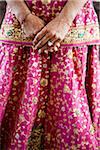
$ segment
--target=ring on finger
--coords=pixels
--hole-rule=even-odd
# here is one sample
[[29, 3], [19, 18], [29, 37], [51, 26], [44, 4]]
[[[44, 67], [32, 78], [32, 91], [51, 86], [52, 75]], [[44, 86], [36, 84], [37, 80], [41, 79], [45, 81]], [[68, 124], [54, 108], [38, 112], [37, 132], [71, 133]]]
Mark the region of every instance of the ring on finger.
[[52, 46], [53, 44], [53, 42], [49, 40], [48, 42], [48, 46]]

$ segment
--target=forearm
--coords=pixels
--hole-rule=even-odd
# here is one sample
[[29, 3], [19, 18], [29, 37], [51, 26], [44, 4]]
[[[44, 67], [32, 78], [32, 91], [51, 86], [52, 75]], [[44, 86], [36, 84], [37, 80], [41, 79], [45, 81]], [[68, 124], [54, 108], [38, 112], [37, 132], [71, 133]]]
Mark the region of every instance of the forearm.
[[62, 16], [62, 20], [64, 20], [70, 25], [71, 25], [73, 21], [77, 14], [85, 4], [87, 1], [88, 0], [68, 0], [68, 1], [65, 6], [61, 12], [60, 16], [61, 14]]
[[26, 14], [30, 13], [30, 11], [26, 4], [25, 4], [24, 0], [6, 0], [7, 4], [12, 10], [12, 11], [15, 15], [17, 19], [18, 19], [20, 23], [22, 22], [26, 15]]

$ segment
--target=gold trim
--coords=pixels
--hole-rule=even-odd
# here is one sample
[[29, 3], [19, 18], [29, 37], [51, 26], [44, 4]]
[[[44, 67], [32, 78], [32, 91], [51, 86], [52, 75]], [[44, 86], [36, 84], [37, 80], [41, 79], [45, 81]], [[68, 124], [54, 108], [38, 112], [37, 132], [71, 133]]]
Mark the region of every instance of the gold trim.
[[[100, 40], [99, 26], [98, 23], [96, 24], [91, 24], [80, 26], [75, 27], [71, 27], [70, 31], [69, 31], [64, 40], [62, 44], [78, 44], [86, 42], [92, 42], [90, 41]], [[28, 37], [26, 39], [25, 35], [19, 25], [20, 24], [7, 25], [9, 24], [3, 24], [2, 27], [0, 34], [0, 40], [5, 41], [5, 40], [9, 41], [18, 42], [24, 43], [22, 42], [32, 42], [32, 38]]]
[[66, 44], [77, 44], [86, 42], [90, 42], [96, 40], [100, 40], [99, 26], [98, 23], [96, 24], [91, 24], [83, 26], [72, 27], [71, 29], [66, 36], [63, 43]]
[[51, 0], [41, 0], [43, 4], [47, 4], [51, 2]]

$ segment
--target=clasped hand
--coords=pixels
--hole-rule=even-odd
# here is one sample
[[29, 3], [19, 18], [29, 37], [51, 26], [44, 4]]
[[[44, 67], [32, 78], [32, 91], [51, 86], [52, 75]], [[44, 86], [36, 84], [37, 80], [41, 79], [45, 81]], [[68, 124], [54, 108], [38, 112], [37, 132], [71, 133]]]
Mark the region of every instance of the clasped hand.
[[33, 37], [33, 44], [34, 48], [38, 49], [39, 50], [47, 52], [50, 51], [57, 51], [60, 46], [61, 43], [64, 39], [69, 29], [69, 27], [64, 20], [65, 19], [62, 19], [60, 15], [55, 18], [52, 20], [46, 25], [44, 21], [38, 17], [34, 15], [30, 14], [25, 21], [23, 25], [23, 29], [26, 35], [29, 36]]

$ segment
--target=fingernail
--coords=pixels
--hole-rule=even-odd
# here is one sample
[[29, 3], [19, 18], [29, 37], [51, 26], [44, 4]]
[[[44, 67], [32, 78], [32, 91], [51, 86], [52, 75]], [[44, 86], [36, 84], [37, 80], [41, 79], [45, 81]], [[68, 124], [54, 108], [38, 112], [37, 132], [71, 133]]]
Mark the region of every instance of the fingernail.
[[53, 49], [50, 49], [50, 52], [53, 52]]
[[46, 50], [43, 51], [47, 54], [48, 54], [48, 51]]
[[39, 54], [41, 53], [41, 49], [38, 50]]
[[60, 43], [57, 43], [57, 46], [60, 47]]
[[53, 48], [55, 49], [53, 50], [58, 51], [58, 48], [56, 47]]

